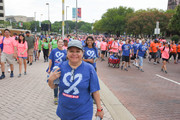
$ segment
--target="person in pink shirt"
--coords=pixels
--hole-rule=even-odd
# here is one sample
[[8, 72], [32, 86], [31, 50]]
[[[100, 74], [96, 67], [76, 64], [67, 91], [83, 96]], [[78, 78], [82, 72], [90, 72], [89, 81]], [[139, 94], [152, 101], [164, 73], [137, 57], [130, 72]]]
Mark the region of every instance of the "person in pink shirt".
[[[4, 40], [0, 39], [0, 44], [3, 44], [3, 50], [1, 50], [1, 47], [0, 49], [1, 61], [1, 66], [2, 76], [1, 74], [0, 79], [4, 79], [5, 77], [5, 72], [4, 74], [5, 70], [5, 64], [6, 62], [10, 64], [10, 67], [11, 71], [10, 76], [11, 78], [14, 77], [13, 71], [14, 69], [13, 63], [14, 57], [15, 59], [17, 55], [16, 54], [16, 43], [15, 38], [14, 40], [11, 36], [10, 38], [10, 31], [9, 29], [5, 29], [4, 32], [5, 36]], [[1, 52], [2, 51], [2, 54]]]
[[118, 53], [119, 43], [118, 44], [118, 39], [116, 37], [114, 41], [111, 45], [111, 51], [115, 53]]
[[107, 49], [107, 41], [106, 43], [104, 37], [101, 43], [100, 43], [101, 57], [101, 61], [105, 61], [104, 56]]
[[27, 67], [26, 61], [27, 57], [27, 53], [28, 47], [26, 40], [25, 42], [25, 37], [22, 33], [21, 35], [20, 33], [19, 38], [17, 45], [17, 50], [19, 61], [19, 76], [17, 77], [21, 77], [22, 67], [22, 60], [24, 64], [24, 75], [28, 74], [26, 73]]
[[[2, 39], [4, 38], [1, 31], [0, 32], [0, 40], [4, 40]], [[0, 57], [0, 65], [1, 63], [1, 55]]]
[[169, 44], [168, 46], [168, 44], [166, 41], [165, 46], [159, 48], [162, 52], [162, 56], [161, 54], [162, 58], [163, 64], [161, 68], [161, 71], [166, 73], [167, 75], [167, 70], [166, 63], [168, 62], [170, 51], [172, 51], [172, 47], [171, 49]]

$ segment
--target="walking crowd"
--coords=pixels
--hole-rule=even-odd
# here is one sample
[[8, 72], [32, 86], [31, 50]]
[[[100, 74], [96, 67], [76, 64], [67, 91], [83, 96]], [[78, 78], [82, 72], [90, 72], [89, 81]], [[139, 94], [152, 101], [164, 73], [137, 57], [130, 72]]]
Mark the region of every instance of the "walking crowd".
[[131, 67], [131, 61], [133, 62], [132, 65], [136, 66], [141, 72], [144, 72], [143, 63], [144, 59], [147, 58], [150, 64], [152, 59], [154, 65], [162, 63], [161, 71], [167, 73], [167, 68], [166, 64], [170, 61], [173, 55], [174, 60], [174, 64], [178, 64], [180, 61], [180, 41], [177, 45], [174, 41], [168, 41], [163, 38], [156, 39], [142, 38], [137, 38], [122, 36], [118, 37], [114, 36], [106, 37], [103, 35], [94, 35], [90, 36], [84, 35], [78, 35], [78, 37], [72, 34], [63, 39], [59, 36], [41, 35], [31, 35], [29, 31], [27, 31], [18, 35], [15, 32], [11, 38], [11, 31], [5, 28], [3, 36], [1, 31], [0, 34], [0, 54], [1, 62], [0, 60], [2, 74], [0, 77], [1, 80], [5, 78], [5, 68], [6, 64], [10, 66], [10, 77], [15, 77], [13, 72], [14, 68], [14, 60], [18, 61], [19, 67], [19, 73], [18, 77], [22, 77], [22, 67], [24, 64], [24, 75], [28, 75], [27, 65], [32, 66], [35, 61], [39, 60], [42, 50], [43, 54], [44, 62], [48, 62], [47, 70], [46, 71], [48, 75], [48, 84], [54, 91], [54, 104], [58, 105], [57, 110], [57, 115], [63, 120], [79, 120], [81, 119], [92, 120], [93, 106], [93, 99], [96, 104], [97, 108], [96, 116], [103, 118], [104, 113], [100, 101], [100, 92], [99, 94], [100, 87], [99, 82], [96, 71], [98, 71], [96, 63], [99, 58], [103, 63], [105, 61], [105, 57], [109, 57], [108, 58], [107, 64], [113, 64], [113, 67], [118, 67], [122, 70], [128, 71]]

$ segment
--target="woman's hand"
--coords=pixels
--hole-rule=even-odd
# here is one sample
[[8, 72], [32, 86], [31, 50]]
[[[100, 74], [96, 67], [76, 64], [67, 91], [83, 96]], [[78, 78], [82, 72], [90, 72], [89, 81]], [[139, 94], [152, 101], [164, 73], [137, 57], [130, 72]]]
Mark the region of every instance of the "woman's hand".
[[104, 113], [104, 111], [99, 112], [98, 110], [96, 113], [96, 116], [98, 116], [102, 119], [103, 119]]
[[57, 71], [61, 69], [59, 68], [57, 69], [53, 72], [51, 72], [48, 80], [48, 85], [51, 86], [49, 87], [53, 89], [57, 87], [58, 86], [54, 85], [54, 80], [58, 79], [60, 77], [61, 73], [61, 71], [59, 71], [59, 72]]

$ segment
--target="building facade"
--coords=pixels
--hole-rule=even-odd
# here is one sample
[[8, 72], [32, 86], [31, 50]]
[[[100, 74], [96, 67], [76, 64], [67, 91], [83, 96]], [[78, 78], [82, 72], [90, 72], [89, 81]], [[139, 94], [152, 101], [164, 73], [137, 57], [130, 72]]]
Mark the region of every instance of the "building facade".
[[3, 20], [4, 22], [5, 18], [4, 15], [5, 17], [4, 13], [5, 15], [4, 6], [4, 0], [0, 0], [0, 20]]
[[180, 4], [180, 0], [168, 0], [168, 9], [175, 9], [177, 5], [178, 6]]
[[5, 16], [6, 21], [15, 22], [28, 22], [33, 21], [36, 19], [34, 17], [30, 17], [22, 16], [18, 15], [20, 16]]

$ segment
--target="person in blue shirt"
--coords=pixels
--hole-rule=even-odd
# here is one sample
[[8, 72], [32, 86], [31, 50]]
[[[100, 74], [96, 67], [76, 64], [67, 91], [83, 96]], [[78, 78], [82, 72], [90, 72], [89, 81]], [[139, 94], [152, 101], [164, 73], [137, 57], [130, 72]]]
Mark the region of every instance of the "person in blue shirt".
[[96, 65], [97, 58], [99, 57], [98, 54], [98, 50], [95, 46], [94, 39], [92, 36], [88, 36], [86, 39], [86, 43], [84, 49], [83, 47], [84, 52], [83, 59], [84, 61], [90, 63], [92, 65], [94, 65], [92, 66], [96, 69], [94, 70], [97, 70]]
[[143, 66], [143, 62], [144, 56], [148, 48], [146, 44], [145, 46], [145, 40], [142, 40], [142, 42], [139, 47], [137, 51], [136, 57], [139, 59], [138, 69], [139, 67], [140, 71], [144, 72], [143, 68], [142, 70]]
[[[58, 65], [59, 64], [63, 61], [66, 61], [67, 51], [63, 49], [63, 44], [64, 46], [63, 40], [59, 39], [57, 42], [58, 48], [53, 49], [50, 54], [49, 59], [49, 64], [48, 73], [50, 73], [52, 71], [53, 67]], [[58, 104], [58, 98], [57, 100], [58, 92], [58, 88], [55, 88], [54, 91], [54, 104]]]
[[125, 44], [122, 45], [122, 62], [121, 69], [122, 71], [125, 63], [125, 67], [124, 70], [127, 71], [129, 71], [127, 69], [127, 65], [129, 61], [130, 56], [129, 58], [131, 51], [131, 45], [129, 44], [129, 40], [126, 40]]
[[[100, 95], [99, 91], [100, 89], [98, 77], [96, 72], [93, 66], [82, 60], [83, 54], [83, 49], [81, 41], [77, 40], [73, 40], [68, 43], [67, 56], [68, 60], [60, 64], [58, 69], [57, 69], [53, 72], [51, 72], [48, 82], [49, 86], [53, 89], [59, 86], [60, 93], [59, 94], [59, 98], [58, 105], [56, 113], [61, 119], [62, 120], [92, 120], [93, 112], [93, 100], [91, 94], [92, 94], [96, 103], [97, 109], [96, 116], [98, 116], [103, 119], [104, 112], [101, 106], [100, 99]], [[56, 79], [59, 78], [59, 85], [56, 85], [52, 82]]]
[[137, 50], [140, 44], [139, 43], [139, 39], [137, 39], [135, 43], [133, 45], [133, 57], [134, 61], [135, 62], [132, 64], [137, 66], [136, 56]]

